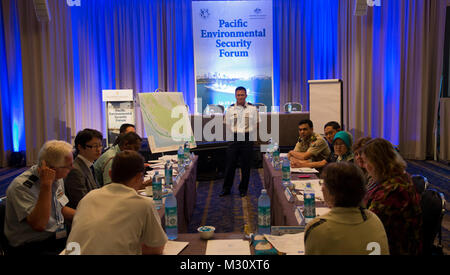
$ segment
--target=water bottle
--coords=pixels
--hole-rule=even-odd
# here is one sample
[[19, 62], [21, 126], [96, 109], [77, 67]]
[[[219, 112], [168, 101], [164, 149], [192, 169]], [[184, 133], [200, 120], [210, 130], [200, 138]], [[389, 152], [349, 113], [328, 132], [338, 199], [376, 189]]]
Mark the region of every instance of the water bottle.
[[156, 171], [154, 177], [153, 175], [152, 184], [153, 196], [153, 200], [157, 209], [159, 210], [162, 206], [162, 185], [161, 178], [158, 171]]
[[183, 146], [180, 146], [177, 153], [178, 167], [178, 171], [180, 176], [183, 174], [184, 170], [184, 151], [182, 147]]
[[315, 204], [315, 194], [314, 190], [311, 186], [311, 182], [307, 182], [304, 191], [304, 212], [305, 222], [307, 223], [314, 219], [316, 217]]
[[288, 182], [290, 182], [290, 176], [291, 178], [290, 171], [290, 162], [288, 158], [284, 158], [282, 164], [282, 181], [283, 183]]
[[267, 147], [267, 157], [271, 163], [272, 161], [273, 147], [272, 138], [270, 138], [269, 141], [269, 143]]
[[165, 182], [166, 188], [172, 188], [173, 186], [173, 166], [169, 159], [168, 161], [167, 159], [165, 166], [164, 165], [165, 171]]
[[289, 104], [288, 107], [288, 113], [291, 113], [292, 111], [292, 104]]
[[178, 235], [178, 231], [177, 224], [178, 226], [177, 215], [177, 203], [176, 199], [173, 194], [173, 191], [169, 189], [168, 192], [165, 202], [165, 227], [167, 236], [169, 240], [173, 240], [177, 239]]
[[270, 234], [271, 230], [271, 226], [270, 207], [270, 199], [267, 193], [266, 189], [263, 189], [260, 196], [258, 200], [258, 233], [261, 234]]
[[188, 166], [190, 162], [190, 151], [189, 142], [185, 142], [184, 147], [184, 157], [185, 165]]
[[276, 170], [280, 169], [279, 168], [280, 158], [280, 154], [279, 147], [277, 143], [275, 143], [273, 151], [273, 165]]

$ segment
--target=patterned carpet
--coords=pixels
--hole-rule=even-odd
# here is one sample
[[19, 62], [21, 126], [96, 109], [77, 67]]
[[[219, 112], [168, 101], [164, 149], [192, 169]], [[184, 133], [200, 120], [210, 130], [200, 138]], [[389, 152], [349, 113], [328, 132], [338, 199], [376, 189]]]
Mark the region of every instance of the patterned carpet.
[[211, 225], [215, 227], [217, 233], [232, 232], [243, 232], [245, 224], [248, 224], [251, 231], [256, 231], [257, 217], [257, 201], [263, 187], [262, 179], [263, 177], [263, 169], [255, 170], [254, 168], [251, 173], [250, 181], [247, 196], [242, 198], [240, 197], [238, 187], [240, 176], [239, 169], [236, 171], [235, 182], [231, 191], [231, 195], [223, 197], [219, 197], [220, 192], [222, 191], [223, 179], [212, 181], [203, 181], [197, 183], [197, 201], [192, 220], [188, 229], [190, 233], [195, 233], [198, 227], [204, 225]]
[[20, 169], [14, 168], [0, 168], [0, 198], [6, 195], [6, 191], [11, 181], [16, 177], [28, 169], [29, 168], [26, 167], [22, 168], [18, 168]]

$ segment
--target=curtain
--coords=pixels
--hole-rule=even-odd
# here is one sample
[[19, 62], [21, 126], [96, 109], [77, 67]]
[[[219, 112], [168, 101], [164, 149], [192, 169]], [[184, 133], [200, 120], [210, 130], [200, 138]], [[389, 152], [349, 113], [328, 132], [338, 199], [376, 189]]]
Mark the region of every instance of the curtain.
[[18, 2], [20, 34], [22, 51], [23, 94], [24, 102], [23, 111], [25, 120], [26, 152], [27, 165], [35, 164], [40, 147], [48, 140], [58, 139], [70, 142], [75, 132], [75, 123], [77, 114], [74, 105], [74, 92], [73, 51], [70, 15], [65, 1], [49, 1], [52, 19], [50, 23], [38, 23], [34, 9], [33, 1], [10, 1], [10, 3]]
[[358, 17], [353, 15], [353, 9], [356, 0], [351, 1], [341, 1], [339, 25], [339, 54], [344, 86], [344, 121], [356, 138], [363, 136], [382, 137], [399, 146], [402, 155], [408, 159], [423, 159], [433, 155], [439, 90], [439, 82], [442, 71], [446, 0], [382, 1], [382, 7], [369, 8], [367, 16]]
[[[8, 25], [3, 26], [1, 30], [17, 29], [18, 38], [15, 45], [19, 48], [18, 54], [7, 64], [8, 71], [15, 69], [13, 64], [23, 65], [18, 71], [18, 75], [24, 78], [9, 82], [23, 84], [23, 90], [13, 90], [24, 97], [23, 107], [12, 108], [24, 117], [25, 122], [20, 123], [26, 143], [26, 158], [29, 165], [35, 162], [40, 148], [46, 140], [57, 139], [72, 142], [77, 132], [85, 128], [94, 128], [106, 134], [105, 109], [101, 93], [103, 89], [134, 89], [136, 99], [139, 92], [152, 92], [158, 88], [167, 91], [183, 92], [186, 103], [193, 107], [194, 97], [194, 81], [191, 9], [191, 1], [163, 0], [154, 1], [142, 0], [110, 0], [81, 1], [82, 7], [68, 7], [64, 1], [48, 0], [52, 20], [48, 23], [41, 23], [37, 21], [32, 0], [2, 0], [2, 6], [8, 8], [13, 7], [15, 11], [1, 14], [15, 15], [13, 23], [6, 20]], [[17, 139], [10, 137], [12, 126], [6, 131], [2, 131], [2, 139], [1, 155], [5, 157], [7, 152], [14, 149], [4, 142]], [[145, 136], [144, 126], [140, 114], [139, 104], [136, 108], [136, 124], [139, 134]], [[2, 89], [2, 126], [5, 121], [11, 121], [4, 109], [3, 88]], [[5, 33], [6, 41], [13, 41], [14, 36]], [[15, 48], [0, 52], [8, 56]], [[14, 91], [9, 87], [10, 94]], [[5, 62], [3, 57], [0, 62]]]
[[0, 166], [7, 166], [7, 157], [10, 153], [15, 152], [24, 151], [26, 146], [25, 143], [24, 118], [23, 111], [24, 107], [21, 51], [22, 47], [19, 25], [19, 9], [15, 2], [1, 1], [0, 6], [0, 97], [0, 124], [1, 128], [0, 137]]
[[275, 104], [282, 107], [286, 102], [301, 102], [304, 110], [309, 111], [309, 93], [308, 80], [333, 79], [340, 78], [337, 53], [338, 43], [338, 36], [339, 0], [306, 1], [290, 0], [279, 1], [273, 0], [274, 22], [274, 76]]

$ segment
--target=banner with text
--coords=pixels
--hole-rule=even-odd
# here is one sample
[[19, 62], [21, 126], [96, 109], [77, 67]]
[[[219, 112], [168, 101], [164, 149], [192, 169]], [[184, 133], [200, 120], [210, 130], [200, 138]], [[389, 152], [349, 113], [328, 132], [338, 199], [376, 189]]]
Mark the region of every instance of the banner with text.
[[220, 104], [226, 108], [236, 102], [235, 95], [235, 87], [242, 86], [247, 89], [247, 101], [253, 103], [264, 103], [269, 111], [273, 102], [273, 39], [272, 16], [272, 1], [193, 1], [193, 26], [196, 82], [196, 112], [202, 112], [208, 104]]

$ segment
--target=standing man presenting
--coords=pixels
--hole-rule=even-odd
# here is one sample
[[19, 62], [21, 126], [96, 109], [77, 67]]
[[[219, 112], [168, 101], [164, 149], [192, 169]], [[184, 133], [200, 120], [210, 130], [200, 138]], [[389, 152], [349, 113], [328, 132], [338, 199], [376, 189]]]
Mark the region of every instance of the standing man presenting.
[[236, 104], [231, 105], [226, 112], [225, 120], [227, 132], [227, 141], [232, 137], [232, 142], [227, 149], [226, 172], [223, 187], [220, 196], [225, 196], [230, 194], [234, 179], [238, 158], [240, 161], [241, 171], [242, 177], [239, 186], [240, 196], [242, 197], [246, 196], [249, 182], [252, 162], [253, 143], [256, 139], [257, 119], [257, 108], [250, 103], [246, 102], [247, 94], [246, 88], [242, 87], [238, 87], [235, 91]]

